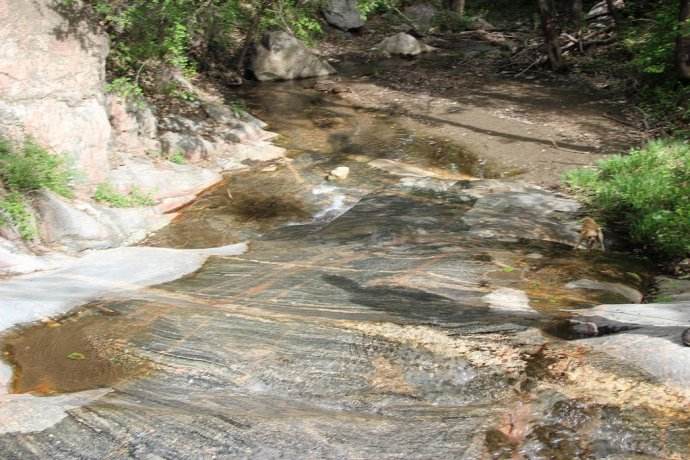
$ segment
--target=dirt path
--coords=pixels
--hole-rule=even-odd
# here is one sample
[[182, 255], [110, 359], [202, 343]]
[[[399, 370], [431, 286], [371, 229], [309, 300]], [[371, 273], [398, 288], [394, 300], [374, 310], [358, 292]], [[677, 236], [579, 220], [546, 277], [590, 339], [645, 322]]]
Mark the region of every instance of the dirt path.
[[593, 163], [611, 153], [623, 152], [640, 142], [641, 134], [622, 115], [624, 102], [593, 88], [574, 83], [570, 77], [540, 82], [519, 77], [509, 77], [501, 73], [500, 64], [506, 53], [498, 47], [474, 40], [431, 39], [427, 40], [439, 50], [413, 59], [392, 58], [385, 59], [369, 51], [380, 37], [376, 32], [362, 36], [335, 40], [325, 45], [324, 53], [333, 60], [341, 73], [333, 79], [343, 92], [339, 95], [351, 103], [387, 113], [404, 114], [412, 129], [417, 122], [425, 124], [427, 130], [435, 135], [458, 143], [504, 172], [526, 181], [549, 187], [557, 186], [564, 171]]

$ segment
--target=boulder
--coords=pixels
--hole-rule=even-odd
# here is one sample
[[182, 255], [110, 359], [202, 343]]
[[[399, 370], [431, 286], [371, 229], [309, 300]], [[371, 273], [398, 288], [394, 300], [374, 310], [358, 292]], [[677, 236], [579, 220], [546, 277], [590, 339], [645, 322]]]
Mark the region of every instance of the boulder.
[[[98, 182], [107, 175], [109, 164], [108, 157], [111, 132], [103, 91], [105, 80], [105, 61], [109, 48], [107, 36], [96, 32], [78, 15], [60, 11], [64, 7], [51, 0], [0, 2], [0, 41], [2, 45], [0, 56], [0, 134], [15, 138], [31, 136], [40, 144], [54, 151], [70, 155], [75, 161], [75, 165], [89, 182]], [[73, 2], [71, 8], [79, 8], [80, 2]]]
[[421, 42], [411, 35], [404, 32], [400, 32], [385, 39], [376, 45], [375, 49], [387, 55], [415, 56], [425, 52], [433, 51], [436, 48], [434, 48]]
[[599, 330], [623, 330], [623, 332], [580, 340], [601, 351], [634, 364], [665, 383], [671, 383], [687, 389], [690, 381], [690, 349], [683, 344], [683, 335], [690, 322], [690, 303], [686, 302], [663, 304], [635, 304], [601, 305], [583, 312], [588, 321], [596, 323]]
[[322, 76], [335, 73], [335, 69], [329, 64], [309, 51], [298, 39], [288, 33], [280, 31], [267, 32], [256, 45], [251, 64], [251, 69], [258, 80], [262, 81], [295, 79]]
[[88, 249], [102, 249], [132, 243], [142, 239], [150, 232], [161, 227], [170, 221], [170, 217], [161, 215], [152, 207], [117, 209], [83, 202], [67, 200], [51, 192], [43, 191], [38, 194], [34, 204], [40, 216], [40, 231], [42, 240], [47, 244], [74, 251], [80, 251]]
[[565, 287], [569, 289], [578, 289], [602, 291], [619, 296], [630, 302], [637, 303], [641, 303], [643, 299], [643, 294], [636, 289], [619, 283], [605, 282], [586, 279], [581, 279], [567, 283]]
[[329, 24], [339, 29], [346, 31], [362, 28], [365, 23], [357, 7], [357, 0], [327, 0], [322, 8], [323, 15]]
[[411, 20], [415, 29], [416, 30], [422, 33], [427, 32], [432, 26], [434, 17], [438, 12], [437, 8], [429, 3], [418, 3], [405, 7], [403, 11], [404, 15]]

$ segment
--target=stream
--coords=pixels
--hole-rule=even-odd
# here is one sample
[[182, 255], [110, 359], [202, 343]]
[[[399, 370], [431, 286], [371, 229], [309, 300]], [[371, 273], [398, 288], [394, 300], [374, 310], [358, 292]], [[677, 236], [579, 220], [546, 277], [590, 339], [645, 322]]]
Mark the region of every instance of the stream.
[[[133, 458], [542, 459], [687, 459], [690, 443], [690, 411], [688, 393], [656, 381], [638, 369], [582, 344], [567, 320], [577, 313], [602, 303], [623, 304], [646, 289], [653, 271], [644, 261], [617, 251], [603, 253], [572, 249], [582, 211], [571, 198], [509, 180], [513, 173], [482, 161], [466, 149], [392, 113], [353, 106], [337, 96], [317, 91], [309, 81], [242, 89], [250, 112], [267, 121], [289, 155], [273, 164], [261, 164], [229, 175], [224, 183], [200, 197], [174, 221], [142, 243], [147, 246], [192, 249], [250, 242], [245, 254], [211, 257], [200, 270], [174, 281], [93, 301], [59, 318], [6, 333], [1, 340], [5, 359], [14, 367], [9, 390], [22, 412], [14, 428], [0, 428], [0, 458]], [[615, 289], [585, 289], [571, 287], [577, 280], [593, 280]], [[346, 179], [329, 181], [325, 177], [339, 165], [350, 168]]]

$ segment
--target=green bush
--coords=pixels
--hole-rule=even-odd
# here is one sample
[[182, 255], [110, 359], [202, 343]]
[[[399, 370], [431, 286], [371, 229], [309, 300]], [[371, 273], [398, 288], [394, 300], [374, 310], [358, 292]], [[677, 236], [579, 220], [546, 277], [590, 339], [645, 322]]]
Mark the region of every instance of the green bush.
[[444, 10], [437, 13], [433, 18], [433, 25], [441, 31], [446, 32], [459, 32], [467, 30], [471, 24], [474, 18], [464, 15], [460, 15], [459, 13], [452, 11]]
[[97, 187], [93, 197], [94, 200], [100, 202], [105, 203], [112, 207], [124, 208], [129, 207], [151, 206], [155, 204], [155, 202], [150, 195], [142, 192], [140, 189], [134, 188], [127, 194], [118, 193], [110, 184], [104, 183], [100, 183]]
[[73, 178], [73, 173], [67, 166], [62, 156], [52, 154], [31, 140], [27, 140], [21, 145], [17, 146], [4, 139], [0, 139], [0, 178], [8, 190], [12, 192], [26, 193], [42, 189], [48, 189], [67, 197], [72, 195], [70, 184]]
[[564, 177], [569, 187], [597, 212], [608, 224], [621, 225], [628, 230], [631, 241], [665, 257], [683, 257], [690, 254], [690, 147], [687, 142], [676, 140], [659, 140], [648, 143], [644, 148], [631, 151], [629, 155], [614, 157], [600, 161], [595, 169], [570, 171]]
[[178, 151], [171, 154], [167, 157], [168, 160], [173, 163], [178, 164], [185, 164], [186, 162], [186, 158], [182, 152]]
[[33, 218], [27, 207], [21, 194], [17, 192], [12, 192], [0, 199], [0, 225], [11, 224], [18, 232], [22, 239], [27, 240], [31, 240], [35, 239], [37, 232]]

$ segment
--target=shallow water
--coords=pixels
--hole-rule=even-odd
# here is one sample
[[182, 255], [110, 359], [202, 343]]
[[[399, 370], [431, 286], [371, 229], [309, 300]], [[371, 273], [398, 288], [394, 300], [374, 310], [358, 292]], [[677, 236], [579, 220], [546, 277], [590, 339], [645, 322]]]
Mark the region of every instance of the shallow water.
[[[146, 244], [184, 248], [209, 247], [250, 240], [250, 251], [241, 256], [211, 258], [200, 270], [177, 281], [92, 303], [57, 321], [12, 332], [3, 341], [8, 360], [15, 365], [12, 391], [42, 395], [47, 404], [55, 394], [108, 386], [115, 391], [78, 409], [54, 426], [32, 435], [0, 434], [0, 450], [12, 458], [136, 457], [217, 458], [515, 458], [544, 459], [685, 458], [690, 440], [690, 413], [686, 396], [613, 359], [556, 337], [571, 338], [561, 325], [572, 309], [626, 300], [608, 292], [565, 288], [569, 281], [586, 278], [644, 288], [649, 272], [642, 261], [620, 254], [585, 253], [568, 247], [578, 217], [572, 205], [543, 191], [491, 181], [474, 181], [472, 176], [501, 174], [478, 170], [481, 161], [458, 145], [401, 129], [394, 114], [381, 114], [348, 106], [341, 100], [292, 83], [269, 85], [247, 95], [250, 108], [269, 122], [289, 151], [289, 159], [228, 176], [226, 182], [194, 203], [171, 225], [151, 237]], [[382, 159], [426, 169], [428, 176], [404, 175], [368, 163]], [[350, 177], [341, 181], [326, 181], [327, 172], [340, 165], [350, 166]]]

